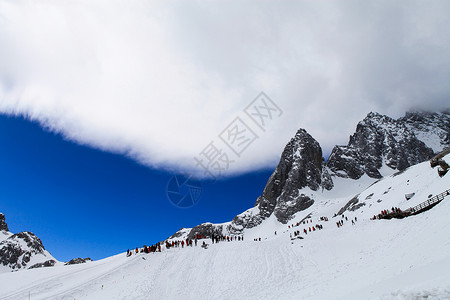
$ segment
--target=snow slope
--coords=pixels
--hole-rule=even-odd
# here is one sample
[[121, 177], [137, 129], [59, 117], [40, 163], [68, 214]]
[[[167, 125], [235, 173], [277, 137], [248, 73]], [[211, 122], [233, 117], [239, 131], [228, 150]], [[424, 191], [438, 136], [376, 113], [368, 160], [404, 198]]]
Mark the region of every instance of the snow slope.
[[[299, 212], [290, 223], [294, 224], [309, 215], [312, 222], [292, 228], [278, 222], [274, 216], [264, 220], [262, 224], [245, 232], [245, 240], [213, 244], [208, 240], [209, 248], [194, 247], [165, 249], [160, 253], [134, 255], [128, 258], [123, 254], [87, 264], [28, 270], [0, 275], [0, 299], [60, 299], [287, 299], [450, 299], [450, 195], [429, 211], [400, 220], [369, 220], [376, 212], [396, 206], [404, 209], [427, 199], [429, 194], [437, 194], [450, 188], [450, 174], [440, 178], [435, 170], [426, 162], [410, 168], [400, 174], [382, 179], [359, 194], [360, 203], [366, 203], [361, 208], [344, 214], [348, 219], [340, 229], [335, 223], [343, 217], [331, 217], [355, 195], [330, 200], [325, 195], [306, 211]], [[303, 239], [289, 239], [294, 230], [301, 230], [315, 224], [322, 224], [324, 229], [301, 235]], [[405, 200], [404, 193], [417, 192], [411, 200]], [[320, 221], [320, 216], [328, 216], [329, 222]], [[352, 225], [350, 219], [358, 218], [356, 225]], [[254, 242], [253, 238], [261, 238], [261, 242]], [[450, 154], [443, 159], [450, 161]]]

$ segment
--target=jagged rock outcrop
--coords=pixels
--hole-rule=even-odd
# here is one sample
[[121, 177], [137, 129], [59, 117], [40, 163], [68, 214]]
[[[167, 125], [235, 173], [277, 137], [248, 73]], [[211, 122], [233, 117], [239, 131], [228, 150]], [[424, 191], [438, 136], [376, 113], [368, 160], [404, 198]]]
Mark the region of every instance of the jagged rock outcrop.
[[230, 225], [225, 228], [231, 233], [234, 234], [241, 234], [244, 229], [248, 228], [252, 228], [260, 224], [264, 219], [264, 215], [260, 213], [258, 206], [255, 206], [255, 207], [248, 210], [234, 217], [234, 219], [232, 220]]
[[0, 231], [9, 231], [7, 224], [5, 220], [5, 215], [2, 213], [0, 213]]
[[217, 225], [210, 223], [205, 223], [196, 226], [190, 230], [189, 234], [186, 236], [190, 239], [194, 239], [197, 235], [204, 237], [221, 236], [223, 233], [223, 225]]
[[347, 146], [335, 146], [327, 162], [327, 166], [331, 170], [333, 175], [353, 179], [357, 179], [366, 174], [370, 177], [375, 178], [381, 178], [380, 169], [385, 165], [395, 170], [403, 170], [412, 165], [425, 161], [433, 156], [433, 150], [425, 145], [425, 143], [417, 138], [413, 130], [408, 127], [403, 119], [396, 120], [386, 116], [375, 113], [369, 113], [365, 119], [358, 123], [356, 131], [351, 137]]
[[51, 267], [55, 266], [57, 262], [54, 260], [48, 260], [46, 261], [41, 263], [37, 263], [29, 267], [28, 269], [32, 269], [46, 267]]
[[26, 231], [15, 234], [10, 233], [6, 224], [4, 215], [0, 214], [1, 229], [0, 244], [0, 271], [16, 271], [22, 269], [43, 267], [56, 265], [57, 261], [45, 249], [40, 239], [35, 234]]
[[67, 262], [63, 265], [72, 265], [85, 263], [93, 261], [92, 260], [92, 259], [88, 257], [89, 258], [77, 258], [73, 259], [68, 262]]

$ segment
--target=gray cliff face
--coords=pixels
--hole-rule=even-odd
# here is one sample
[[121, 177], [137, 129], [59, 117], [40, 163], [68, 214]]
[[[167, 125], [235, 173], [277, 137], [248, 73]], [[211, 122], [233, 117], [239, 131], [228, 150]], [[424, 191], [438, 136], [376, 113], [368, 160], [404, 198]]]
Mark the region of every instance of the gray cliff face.
[[382, 176], [379, 171], [382, 167], [383, 163], [392, 169], [397, 170], [403, 170], [411, 166], [429, 159], [433, 156], [433, 150], [417, 137], [413, 130], [406, 123], [404, 119], [395, 120], [389, 117], [374, 113], [369, 113], [366, 118], [357, 125], [356, 131], [351, 137], [347, 146], [335, 146], [327, 162], [327, 166], [331, 171], [333, 175], [353, 179], [358, 179], [365, 174], [373, 178], [381, 178]]
[[332, 189], [333, 183], [324, 162], [322, 155], [322, 149], [317, 141], [303, 129], [300, 129], [287, 145], [283, 152], [279, 163], [276, 169], [270, 178], [262, 194], [257, 200], [256, 204], [259, 208], [263, 218], [268, 218], [273, 212], [280, 222], [285, 223], [297, 212], [305, 209], [312, 205], [314, 201], [307, 196], [301, 193], [300, 189], [307, 187], [314, 191], [321, 189]]

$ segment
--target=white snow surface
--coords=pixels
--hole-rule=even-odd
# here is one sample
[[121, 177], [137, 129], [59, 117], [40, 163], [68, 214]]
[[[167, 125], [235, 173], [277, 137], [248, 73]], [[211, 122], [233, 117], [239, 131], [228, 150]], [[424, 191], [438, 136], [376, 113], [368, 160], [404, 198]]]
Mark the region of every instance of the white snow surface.
[[[352, 212], [345, 211], [348, 222], [340, 216], [332, 216], [356, 194], [332, 198], [330, 193], [315, 194], [315, 204], [308, 209], [298, 213], [289, 225], [283, 225], [273, 217], [264, 220], [262, 224], [244, 232], [245, 240], [212, 244], [210, 239], [204, 240], [210, 245], [206, 250], [199, 246], [167, 249], [163, 248], [161, 253], [139, 254], [127, 258], [125, 253], [87, 264], [46, 268], [0, 274], [0, 299], [91, 299], [450, 299], [450, 196], [426, 212], [403, 219], [381, 220], [369, 220], [373, 215], [394, 206], [406, 209], [426, 200], [430, 194], [435, 195], [450, 189], [450, 173], [442, 177], [426, 162], [409, 168], [400, 174], [387, 177], [360, 191], [358, 199], [364, 206]], [[316, 224], [323, 224], [323, 229], [303, 234], [303, 229]], [[309, 215], [312, 222], [292, 228], [287, 226], [296, 223]], [[290, 235], [296, 230], [300, 230], [302, 239], [291, 240]], [[416, 193], [411, 200], [404, 199], [406, 193]], [[337, 228], [337, 220], [344, 220], [344, 226]], [[320, 221], [321, 216], [329, 217], [329, 222]], [[450, 163], [450, 154], [443, 158]], [[355, 226], [350, 223], [357, 216]], [[255, 238], [262, 239], [256, 243]]]

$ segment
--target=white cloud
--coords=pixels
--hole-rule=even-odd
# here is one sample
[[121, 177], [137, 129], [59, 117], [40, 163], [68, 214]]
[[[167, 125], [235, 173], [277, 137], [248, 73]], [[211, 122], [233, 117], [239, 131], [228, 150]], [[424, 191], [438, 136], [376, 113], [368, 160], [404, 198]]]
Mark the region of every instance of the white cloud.
[[0, 111], [9, 114], [24, 114], [63, 134], [69, 139], [103, 149], [127, 154], [144, 163], [155, 167], [194, 170], [194, 157], [228, 125], [260, 91], [265, 91], [284, 111], [283, 116], [271, 124], [267, 132], [257, 131], [260, 137], [232, 166], [228, 174], [246, 171], [275, 164], [286, 143], [300, 126], [306, 129], [322, 144], [325, 153], [335, 144], [345, 144], [357, 122], [371, 110], [397, 117], [413, 106], [440, 109], [448, 105], [450, 69], [450, 3], [446, 1], [376, 1], [372, 2], [348, 1], [212, 1], [130, 1], [76, 0], [16, 1], [0, 0]]

